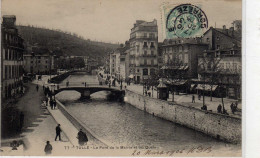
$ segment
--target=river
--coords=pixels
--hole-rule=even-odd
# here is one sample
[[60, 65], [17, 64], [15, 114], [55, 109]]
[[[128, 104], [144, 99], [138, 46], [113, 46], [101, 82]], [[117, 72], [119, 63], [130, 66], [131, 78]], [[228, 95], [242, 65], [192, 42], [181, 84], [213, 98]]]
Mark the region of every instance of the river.
[[[110, 92], [97, 92], [91, 95], [91, 100], [87, 101], [83, 101], [79, 100], [80, 96], [80, 93], [73, 91], [65, 91], [60, 93], [56, 96], [66, 107], [70, 111], [101, 138], [106, 141], [116, 145], [133, 146], [151, 146], [164, 150], [189, 148], [201, 146], [206, 147], [211, 147], [215, 151], [228, 152], [232, 153], [236, 152], [241, 154], [241, 149], [240, 145], [235, 145], [223, 142], [210, 137], [202, 133], [159, 118], [151, 115], [134, 107], [126, 103], [112, 102], [106, 100], [106, 95]], [[64, 82], [68, 80], [72, 82], [97, 82], [97, 76], [81, 75], [71, 75]]]

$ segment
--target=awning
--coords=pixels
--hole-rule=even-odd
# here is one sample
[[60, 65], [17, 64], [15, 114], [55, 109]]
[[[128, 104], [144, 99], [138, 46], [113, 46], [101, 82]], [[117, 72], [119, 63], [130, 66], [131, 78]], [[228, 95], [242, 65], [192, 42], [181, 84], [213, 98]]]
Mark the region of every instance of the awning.
[[171, 70], [187, 70], [189, 68], [186, 64], [186, 66], [162, 66], [161, 70], [162, 69]]
[[211, 87], [212, 87], [212, 91], [215, 91], [218, 86], [219, 85], [214, 85], [202, 84], [198, 84], [196, 88], [196, 89], [200, 90], [211, 91]]
[[187, 80], [177, 80], [179, 79], [175, 80], [169, 79], [165, 79], [163, 80], [165, 84], [174, 85], [183, 85], [187, 83]]
[[134, 78], [134, 75], [132, 74], [128, 76], [130, 77], [128, 78]]

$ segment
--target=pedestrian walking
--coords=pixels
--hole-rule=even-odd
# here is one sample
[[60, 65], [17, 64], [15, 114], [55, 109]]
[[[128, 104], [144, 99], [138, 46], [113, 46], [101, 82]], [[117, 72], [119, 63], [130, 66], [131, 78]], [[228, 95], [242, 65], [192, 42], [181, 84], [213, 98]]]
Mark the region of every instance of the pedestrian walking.
[[24, 113], [22, 111], [20, 114], [20, 129], [21, 131], [24, 123]]
[[192, 103], [195, 103], [195, 97], [196, 96], [192, 95]]
[[220, 103], [217, 108], [217, 112], [220, 113], [222, 113], [222, 107]]
[[55, 110], [56, 108], [56, 103], [57, 105], [55, 98], [53, 101], [53, 106]]
[[198, 94], [198, 100], [202, 99], [201, 98], [201, 94]]
[[46, 97], [46, 106], [48, 106], [48, 97]]
[[52, 146], [49, 141], [47, 141], [44, 149], [45, 154], [48, 155], [52, 153]]
[[85, 85], [86, 88], [86, 82], [84, 83]]
[[79, 145], [83, 146], [86, 142], [87, 144], [88, 139], [86, 133], [83, 132], [81, 128], [77, 135], [77, 137]]
[[62, 131], [60, 127], [60, 125], [59, 123], [56, 127], [56, 133], [55, 142], [58, 136], [59, 138], [60, 142], [61, 140], [61, 135], [60, 135]]
[[235, 110], [235, 104], [234, 106], [233, 101], [230, 106], [232, 114], [234, 114]]
[[53, 101], [54, 100], [50, 99], [50, 104], [52, 111], [54, 107]]
[[36, 87], [37, 92], [38, 92], [39, 86], [37, 84]]

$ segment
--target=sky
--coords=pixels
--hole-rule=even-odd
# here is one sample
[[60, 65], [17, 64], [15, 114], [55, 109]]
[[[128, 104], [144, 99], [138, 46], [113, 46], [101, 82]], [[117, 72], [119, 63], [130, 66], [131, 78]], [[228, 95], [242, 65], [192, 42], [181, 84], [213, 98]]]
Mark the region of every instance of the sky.
[[106, 42], [119, 43], [123, 43], [130, 38], [130, 30], [133, 26], [136, 20], [152, 21], [153, 19], [157, 19], [158, 29], [158, 37], [159, 41], [163, 41], [164, 37], [163, 30], [162, 9], [162, 5], [169, 5], [173, 3], [175, 5], [186, 3], [191, 3], [200, 6], [207, 16], [208, 20], [210, 26], [222, 28], [223, 24], [230, 28], [232, 21], [242, 19], [242, 4], [241, 0], [160, 0], [84, 0], [2, 0], [2, 15], [16, 15], [16, 23], [22, 25], [30, 25], [52, 29], [61, 29], [59, 30], [75, 33], [87, 39]]

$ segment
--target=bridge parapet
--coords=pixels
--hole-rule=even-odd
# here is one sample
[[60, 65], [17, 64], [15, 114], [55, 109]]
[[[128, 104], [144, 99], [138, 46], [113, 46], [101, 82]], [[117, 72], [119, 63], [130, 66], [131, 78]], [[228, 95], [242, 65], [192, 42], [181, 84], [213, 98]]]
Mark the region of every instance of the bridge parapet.
[[124, 95], [124, 91], [122, 89], [121, 91], [119, 87], [113, 87], [106, 85], [101, 85], [95, 82], [92, 83], [88, 82], [89, 83], [83, 82], [66, 82], [68, 83], [54, 84], [54, 83], [46, 85], [52, 91], [52, 95], [55, 95], [62, 91], [71, 90], [77, 91], [82, 94], [81, 95], [82, 98], [90, 98], [90, 95], [96, 92], [101, 91], [109, 91], [111, 92], [120, 98]]

